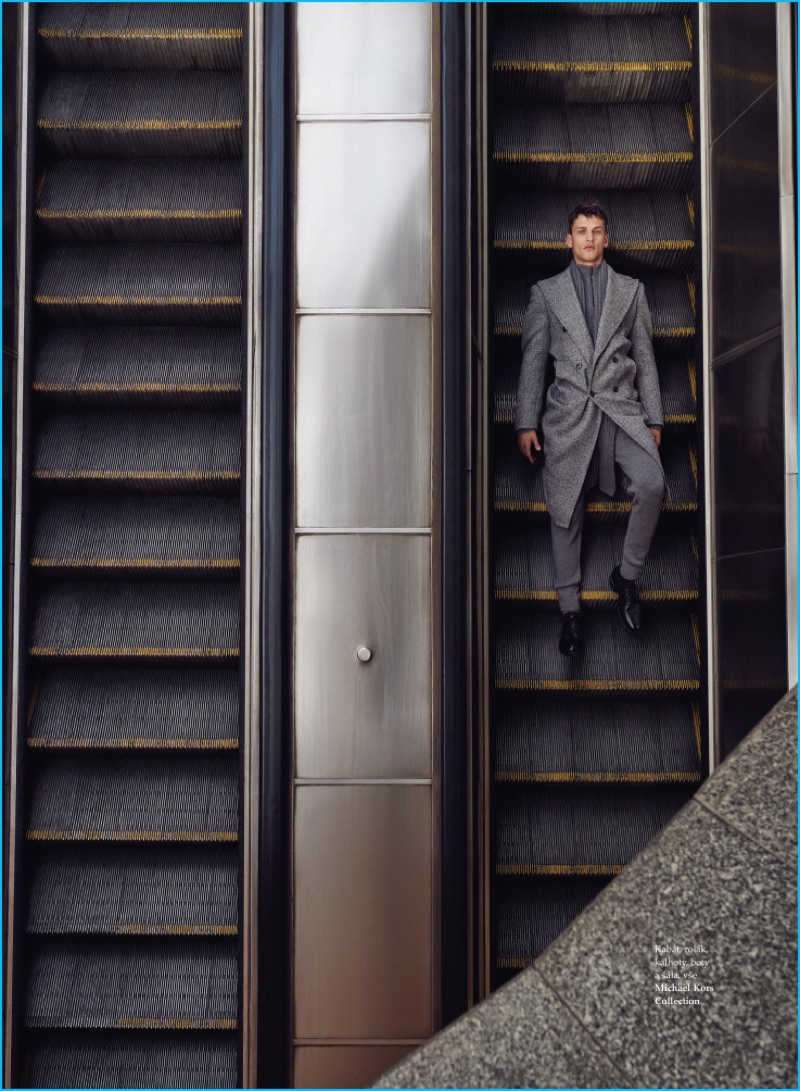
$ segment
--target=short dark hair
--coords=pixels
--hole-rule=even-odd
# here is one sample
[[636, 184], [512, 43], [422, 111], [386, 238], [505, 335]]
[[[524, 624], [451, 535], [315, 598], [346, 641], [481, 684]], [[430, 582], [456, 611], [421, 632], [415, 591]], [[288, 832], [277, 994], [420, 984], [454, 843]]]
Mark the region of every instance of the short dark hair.
[[569, 225], [569, 233], [571, 234], [574, 221], [578, 217], [582, 215], [591, 218], [597, 218], [603, 221], [607, 232], [608, 228], [608, 216], [605, 209], [599, 201], [592, 199], [592, 200], [582, 203], [573, 208], [568, 217]]

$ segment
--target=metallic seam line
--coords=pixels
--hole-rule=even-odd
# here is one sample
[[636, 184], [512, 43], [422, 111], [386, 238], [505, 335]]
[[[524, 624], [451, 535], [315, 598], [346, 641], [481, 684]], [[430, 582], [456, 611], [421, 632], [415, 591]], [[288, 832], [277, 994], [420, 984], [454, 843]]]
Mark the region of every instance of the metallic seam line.
[[118, 40], [220, 40], [242, 39], [243, 34], [242, 28], [226, 28], [198, 30], [138, 29], [115, 30], [103, 28], [83, 30], [71, 30], [64, 28], [48, 28], [40, 27], [37, 32], [39, 37], [47, 39], [70, 40], [101, 40], [105, 39]]
[[148, 209], [114, 210], [102, 209], [83, 210], [79, 209], [62, 210], [46, 208], [36, 208], [36, 217], [45, 220], [66, 220], [79, 219], [100, 220], [137, 219], [180, 220], [187, 219], [218, 220], [241, 219], [243, 215], [242, 209], [199, 210], [185, 209], [168, 210]]
[[610, 73], [625, 72], [689, 72], [692, 68], [692, 60], [676, 61], [649, 61], [641, 62], [629, 61], [578, 61], [574, 60], [560, 61], [530, 61], [494, 60], [492, 67], [495, 72], [536, 72], [549, 73], [572, 72], [606, 72]]
[[375, 777], [364, 778], [350, 777], [331, 778], [297, 777], [292, 781], [296, 787], [310, 786], [359, 785], [363, 786], [378, 785], [398, 785], [430, 787], [433, 783], [433, 778], [409, 778]]
[[295, 115], [295, 120], [300, 123], [334, 122], [341, 123], [402, 122], [429, 122], [433, 119], [431, 113], [375, 113], [367, 114], [353, 113], [339, 114], [299, 113]]
[[694, 782], [700, 780], [700, 772], [626, 773], [583, 773], [566, 771], [549, 773], [543, 772], [498, 772], [495, 776], [495, 781], [507, 783], [630, 783]]
[[616, 165], [645, 164], [690, 163], [694, 160], [692, 152], [635, 153], [591, 152], [566, 152], [562, 153], [552, 152], [511, 152], [495, 151], [493, 157], [494, 162], [511, 163], [547, 163], [612, 164]]
[[432, 308], [397, 307], [393, 308], [381, 307], [370, 308], [322, 307], [316, 308], [296, 308], [294, 313], [298, 316], [312, 316], [316, 315], [323, 316], [349, 315], [356, 316], [390, 316], [394, 315], [403, 316], [407, 315], [432, 316]]
[[201, 122], [186, 119], [150, 119], [138, 121], [127, 120], [115, 122], [60, 121], [55, 119], [39, 118], [36, 123], [37, 128], [46, 131], [129, 132], [220, 131], [242, 130], [242, 119], [216, 120]]
[[332, 535], [375, 534], [431, 536], [433, 530], [429, 527], [294, 527], [295, 536], [331, 534]]

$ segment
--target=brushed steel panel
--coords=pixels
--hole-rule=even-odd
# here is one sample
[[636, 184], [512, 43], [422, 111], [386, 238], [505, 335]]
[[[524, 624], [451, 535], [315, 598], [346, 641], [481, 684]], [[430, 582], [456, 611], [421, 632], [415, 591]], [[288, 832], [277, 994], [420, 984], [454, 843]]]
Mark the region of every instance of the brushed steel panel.
[[429, 308], [431, 304], [431, 173], [430, 122], [309, 122], [298, 125], [297, 263], [297, 307], [302, 308]]
[[404, 1058], [418, 1046], [412, 1045], [392, 1045], [299, 1046], [294, 1051], [294, 1073], [293, 1088], [356, 1088], [369, 1087], [388, 1069]]
[[298, 112], [302, 114], [407, 113], [425, 113], [431, 110], [431, 5], [426, 3], [303, 3], [297, 5]]
[[295, 949], [294, 980], [295, 1032], [296, 1038], [425, 1038], [432, 1033], [432, 926], [431, 789], [426, 786], [301, 786], [295, 791], [295, 892], [294, 903]]
[[296, 389], [296, 465], [297, 525], [301, 527], [340, 527], [363, 526], [388, 527], [429, 526], [431, 521], [431, 332], [429, 316], [337, 316], [302, 316], [298, 321]]
[[[295, 647], [295, 720], [296, 776], [302, 778], [422, 778], [431, 776], [431, 735], [430, 540], [427, 536], [355, 535], [298, 536]], [[360, 662], [356, 654], [361, 646], [373, 652], [369, 662]]]

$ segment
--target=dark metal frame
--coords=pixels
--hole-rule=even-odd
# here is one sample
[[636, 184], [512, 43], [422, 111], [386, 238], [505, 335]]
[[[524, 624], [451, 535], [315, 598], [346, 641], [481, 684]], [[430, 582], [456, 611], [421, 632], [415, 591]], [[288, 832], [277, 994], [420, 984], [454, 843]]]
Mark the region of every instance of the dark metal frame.
[[470, 535], [467, 482], [468, 464], [466, 408], [470, 379], [467, 310], [468, 303], [466, 213], [469, 166], [467, 159], [466, 104], [469, 92], [466, 24], [467, 4], [441, 4], [441, 289], [440, 356], [442, 367], [440, 428], [442, 453], [441, 620], [442, 685], [441, 810], [441, 1010], [443, 1026], [463, 1012], [468, 1004], [469, 931], [468, 818], [468, 751], [472, 731], [468, 719], [468, 680], [467, 601], [469, 582], [467, 547]]

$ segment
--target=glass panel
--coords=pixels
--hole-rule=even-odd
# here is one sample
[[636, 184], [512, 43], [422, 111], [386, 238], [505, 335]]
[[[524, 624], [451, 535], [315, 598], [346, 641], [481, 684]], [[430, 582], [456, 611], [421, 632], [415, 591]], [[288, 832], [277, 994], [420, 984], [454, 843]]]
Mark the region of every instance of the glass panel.
[[767, 3], [709, 3], [712, 118], [712, 139], [716, 138], [742, 114], [777, 79], [775, 5]]

